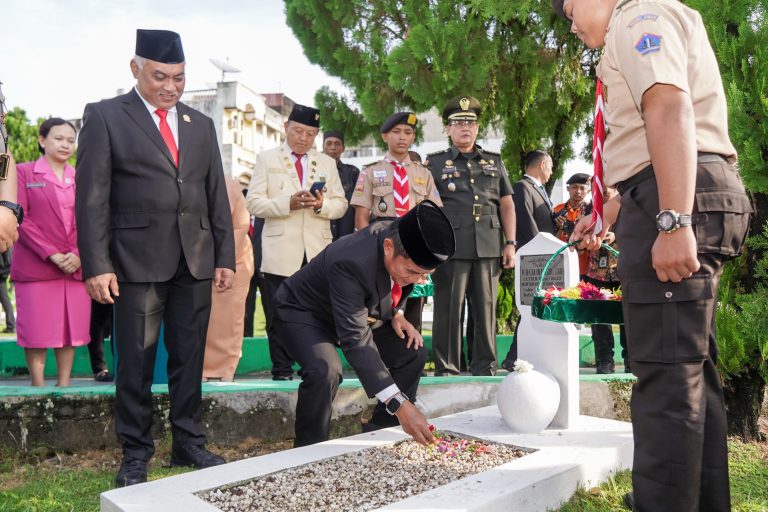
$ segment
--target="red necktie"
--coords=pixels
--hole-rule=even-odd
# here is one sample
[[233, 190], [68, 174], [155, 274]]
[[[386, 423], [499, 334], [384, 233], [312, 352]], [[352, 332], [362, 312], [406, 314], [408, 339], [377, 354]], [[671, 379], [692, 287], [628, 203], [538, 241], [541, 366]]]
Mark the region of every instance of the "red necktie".
[[303, 167], [301, 162], [304, 155], [293, 152], [292, 154], [296, 159], [295, 166], [298, 177], [300, 184], [304, 185], [303, 184]]
[[154, 112], [160, 117], [159, 128], [160, 133], [170, 152], [176, 166], [178, 167], [178, 149], [171, 130], [166, 118], [167, 118], [168, 111], [163, 109], [158, 109]]
[[395, 212], [397, 217], [400, 217], [404, 215], [408, 212], [410, 207], [409, 194], [409, 185], [407, 172], [404, 166], [396, 162], [392, 161], [394, 168], [393, 193], [395, 205]]
[[603, 224], [603, 171], [602, 158], [603, 146], [606, 135], [604, 112], [605, 108], [603, 94], [603, 82], [598, 78], [596, 89], [596, 99], [594, 129], [593, 142], [593, 158], [594, 172], [592, 188], [592, 221], [594, 225], [594, 232], [598, 233], [602, 230]]
[[402, 291], [401, 287], [397, 284], [393, 282], [392, 290], [391, 294], [392, 296], [393, 310], [398, 304], [402, 296]]

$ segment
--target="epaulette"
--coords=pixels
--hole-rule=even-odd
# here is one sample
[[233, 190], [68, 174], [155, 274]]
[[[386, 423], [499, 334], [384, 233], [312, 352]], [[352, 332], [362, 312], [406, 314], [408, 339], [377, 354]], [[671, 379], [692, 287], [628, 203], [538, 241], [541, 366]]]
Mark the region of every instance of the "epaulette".
[[427, 154], [427, 159], [432, 156], [435, 156], [444, 153], [448, 152], [450, 148], [446, 149]]
[[482, 151], [483, 153], [492, 155], [496, 156], [500, 156], [500, 152], [497, 152], [483, 149]]

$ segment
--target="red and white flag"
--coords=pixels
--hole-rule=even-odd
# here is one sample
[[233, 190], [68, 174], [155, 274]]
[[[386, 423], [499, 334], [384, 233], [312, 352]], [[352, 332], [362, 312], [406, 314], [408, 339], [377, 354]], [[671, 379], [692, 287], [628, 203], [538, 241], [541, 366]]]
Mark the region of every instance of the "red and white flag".
[[594, 117], [593, 155], [594, 171], [592, 189], [592, 222], [594, 226], [594, 233], [597, 234], [601, 232], [603, 228], [603, 192], [604, 188], [603, 177], [603, 165], [602, 158], [603, 146], [605, 139], [605, 108], [603, 96], [603, 82], [598, 78], [596, 88], [596, 99]]

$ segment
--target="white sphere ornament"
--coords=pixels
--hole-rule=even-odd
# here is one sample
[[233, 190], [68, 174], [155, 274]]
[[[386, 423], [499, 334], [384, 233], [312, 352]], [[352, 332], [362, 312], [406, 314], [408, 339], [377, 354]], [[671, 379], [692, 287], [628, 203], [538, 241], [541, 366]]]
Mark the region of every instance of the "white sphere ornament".
[[509, 374], [501, 383], [497, 392], [497, 404], [504, 421], [511, 430], [517, 433], [537, 433], [542, 431], [552, 422], [558, 409], [560, 401], [560, 387], [555, 378], [548, 374], [533, 370], [533, 365], [523, 360], [518, 359], [514, 365], [515, 371]]

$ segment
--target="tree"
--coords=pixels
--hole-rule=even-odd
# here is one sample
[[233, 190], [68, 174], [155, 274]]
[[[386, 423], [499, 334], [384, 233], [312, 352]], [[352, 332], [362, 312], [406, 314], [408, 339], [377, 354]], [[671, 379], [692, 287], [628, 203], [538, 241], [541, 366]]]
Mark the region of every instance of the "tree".
[[[352, 144], [373, 132], [393, 111], [406, 109], [421, 113], [435, 107], [441, 109], [448, 99], [461, 94], [476, 96], [485, 106], [480, 122], [502, 129], [504, 136], [502, 156], [513, 182], [520, 177], [522, 157], [532, 149], [546, 149], [552, 155], [555, 179], [563, 174], [562, 164], [574, 156], [571, 141], [587, 119], [593, 104], [594, 65], [598, 53], [588, 51], [569, 34], [567, 24], [556, 20], [549, 0], [519, 0], [511, 3], [488, 0], [285, 0], [287, 21], [302, 45], [307, 58], [343, 81], [353, 93], [353, 98], [344, 98], [324, 88], [317, 93], [316, 100], [324, 128], [346, 128], [347, 141]], [[514, 327], [514, 273], [506, 271], [502, 276], [497, 311], [500, 332], [509, 331]], [[356, 104], [359, 109], [349, 109], [348, 104]]]
[[[410, 109], [419, 113], [442, 105], [452, 97], [464, 93], [478, 97], [486, 107], [481, 120], [501, 128], [505, 137], [502, 154], [513, 179], [521, 174], [520, 164], [523, 155], [529, 150], [544, 147], [553, 155], [556, 177], [562, 174], [560, 163], [574, 156], [569, 144], [591, 110], [594, 54], [585, 50], [568, 35], [566, 23], [555, 23], [549, 0], [525, 0], [499, 3], [494, 0], [471, 0], [467, 2], [448, 0], [285, 0], [287, 21], [302, 45], [309, 60], [344, 81], [355, 97], [347, 100], [326, 90], [318, 93], [316, 100], [324, 118], [345, 126], [354, 136], [351, 141], [373, 132], [395, 109]], [[351, 102], [360, 108], [356, 111], [345, 107]]]
[[768, 154], [768, 69], [766, 62], [768, 55], [768, 2], [764, 0], [686, 0], [687, 4], [701, 13], [719, 62], [729, 106], [729, 125], [731, 138], [739, 154], [739, 169], [755, 209], [750, 228], [752, 234], [744, 255], [727, 266], [722, 280], [718, 316], [718, 343], [721, 354], [719, 368], [723, 376], [730, 435], [738, 435], [747, 441], [759, 438], [758, 420], [768, 374], [768, 240], [768, 177], [765, 171]]
[[8, 145], [11, 152], [16, 162], [23, 162], [37, 160], [40, 155], [38, 148], [38, 126], [44, 120], [39, 118], [36, 124], [31, 123], [25, 111], [18, 107], [16, 107], [7, 113], [6, 122], [6, 126], [9, 138]]

